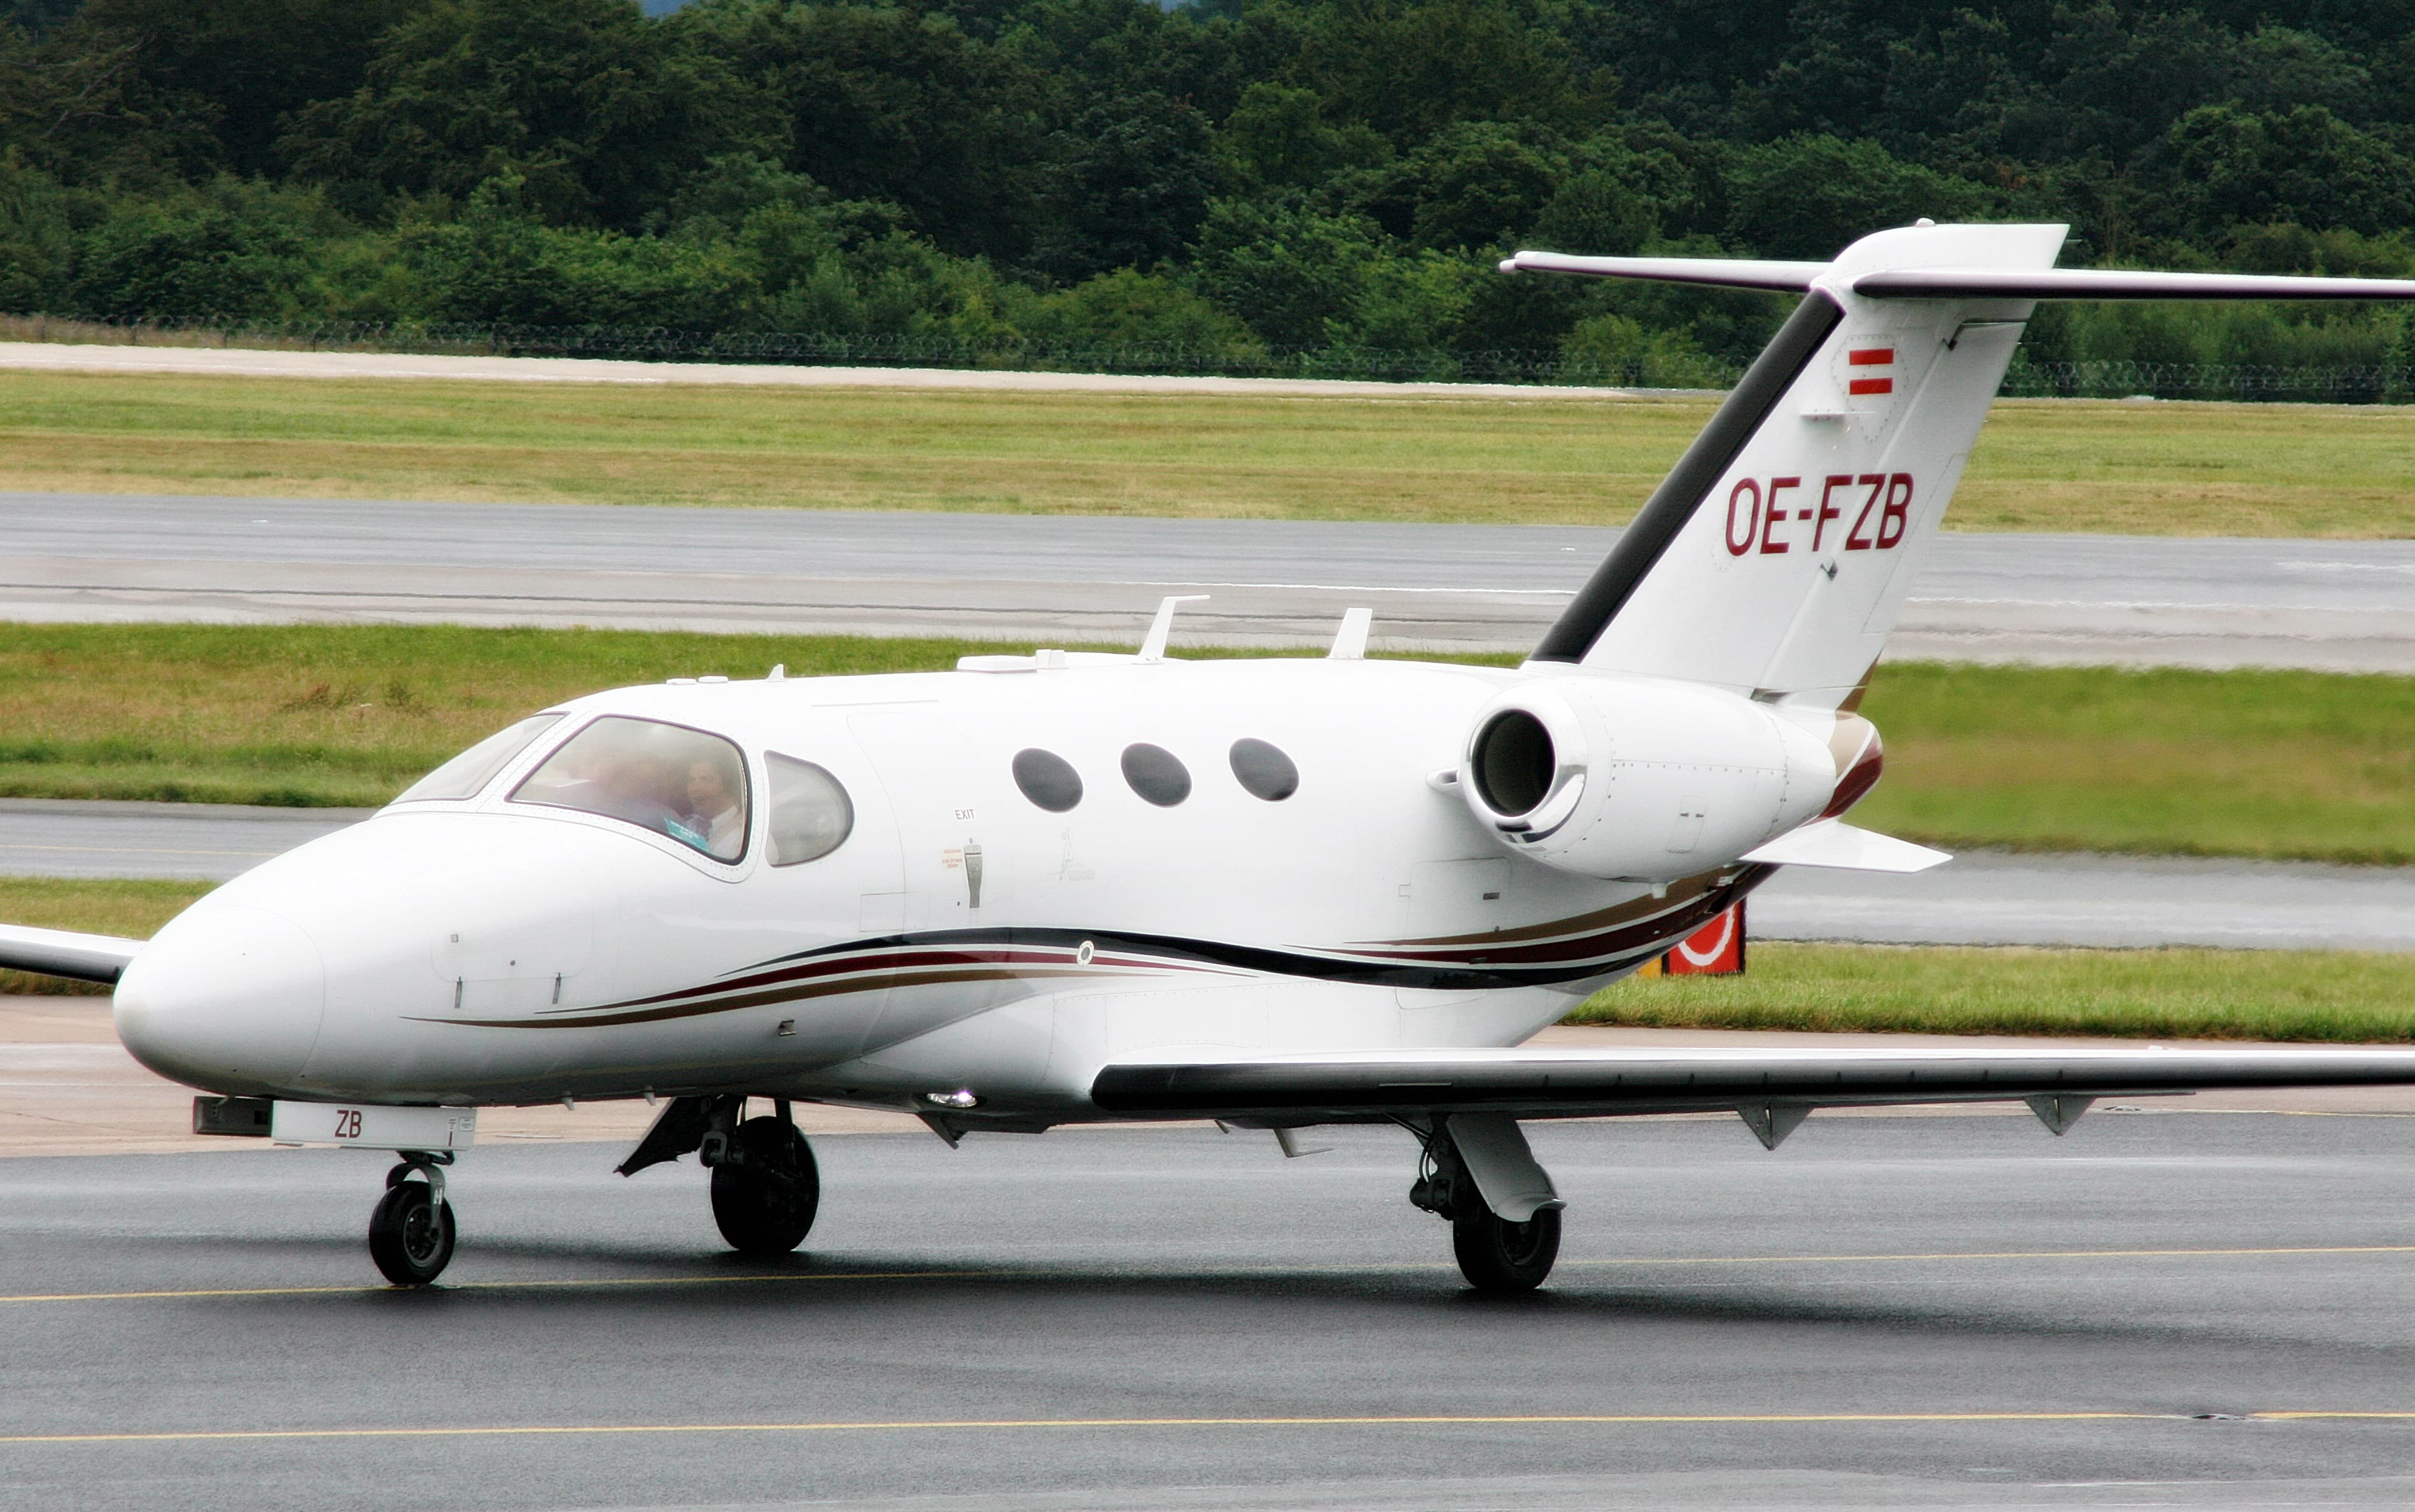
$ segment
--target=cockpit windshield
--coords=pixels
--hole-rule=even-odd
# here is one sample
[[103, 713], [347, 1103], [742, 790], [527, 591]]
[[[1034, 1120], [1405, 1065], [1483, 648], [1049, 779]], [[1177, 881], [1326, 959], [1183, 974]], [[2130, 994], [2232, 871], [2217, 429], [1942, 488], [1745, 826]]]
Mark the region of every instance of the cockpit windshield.
[[747, 844], [749, 798], [744, 764], [737, 747], [726, 739], [688, 727], [622, 716], [605, 716], [594, 721], [561, 747], [513, 792], [513, 801], [572, 809], [615, 818], [669, 837], [723, 861], [741, 859]]
[[394, 801], [461, 801], [476, 796], [497, 774], [543, 733], [564, 717], [559, 713], [543, 713], [520, 721], [452, 757], [400, 794]]

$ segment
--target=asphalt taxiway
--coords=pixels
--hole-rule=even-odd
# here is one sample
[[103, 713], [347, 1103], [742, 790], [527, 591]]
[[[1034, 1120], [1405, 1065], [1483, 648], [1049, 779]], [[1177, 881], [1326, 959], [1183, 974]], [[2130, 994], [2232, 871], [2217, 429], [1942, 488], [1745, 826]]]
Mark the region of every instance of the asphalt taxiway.
[[415, 1294], [376, 1288], [359, 1235], [385, 1162], [368, 1152], [267, 1151], [0, 1160], [0, 1505], [107, 1507], [240, 1503], [251, 1508], [800, 1505], [900, 1508], [1504, 1508], [2406, 1505], [2415, 1475], [2415, 1119], [2108, 1112], [2057, 1141], [2025, 1117], [1818, 1117], [1769, 1155], [1732, 1118], [1538, 1125], [1533, 1140], [1570, 1203], [1561, 1267], [1544, 1295], [1498, 1303], [1461, 1289], [1442, 1225], [1406, 1204], [1412, 1145], [1394, 1130], [1320, 1130], [1329, 1153], [1286, 1162], [1268, 1138], [1191, 1128], [977, 1137], [952, 1152], [925, 1134], [823, 1137], [824, 1213], [804, 1254], [771, 1265], [721, 1253], [691, 1165], [615, 1178], [603, 1145], [474, 1148], [451, 1174], [463, 1239], [442, 1286]]
[[[1616, 539], [1611, 528], [1004, 516], [789, 510], [0, 494], [0, 526], [11, 547], [0, 574], [0, 618], [23, 621], [437, 621], [805, 633], [938, 634], [1080, 643], [1134, 641], [1161, 596], [1206, 592], [1178, 621], [1178, 642], [1308, 646], [1329, 640], [1346, 606], [1371, 606], [1379, 648], [1527, 651]], [[2415, 668], [2415, 543], [1945, 534], [1921, 568], [1888, 654], [1899, 658], [2224, 666], [2254, 665], [2403, 672]]]

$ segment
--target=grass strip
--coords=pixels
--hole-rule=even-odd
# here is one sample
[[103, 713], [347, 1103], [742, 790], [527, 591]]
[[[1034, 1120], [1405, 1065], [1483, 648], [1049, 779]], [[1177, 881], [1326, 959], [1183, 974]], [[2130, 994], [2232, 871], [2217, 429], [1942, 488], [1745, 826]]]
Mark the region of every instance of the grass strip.
[[1630, 979], [1596, 995], [1564, 1022], [1673, 1028], [2276, 1040], [2362, 1043], [2415, 1040], [2415, 953], [2189, 949], [2101, 950], [1977, 947], [1907, 947], [1755, 942], [1744, 976]]
[[[0, 795], [372, 807], [488, 732], [562, 697], [677, 675], [757, 676], [780, 662], [795, 676], [937, 669], [998, 644], [969, 640], [417, 626], [234, 626], [17, 624], [0, 630]], [[1855, 821], [1943, 846], [2220, 855], [2388, 864], [2415, 863], [2415, 679], [2291, 671], [2118, 670], [1894, 663], [1882, 669], [1863, 707], [1887, 737], [1888, 772]]]
[[[0, 922], [146, 939], [184, 908], [215, 887], [215, 883], [179, 880], [69, 878], [0, 876]], [[107, 996], [110, 989], [101, 985], [0, 969], [0, 995]]]
[[2391, 865], [2415, 863], [2415, 678], [2295, 671], [2002, 667], [1906, 663], [1882, 666], [1863, 707], [1886, 739], [1887, 769], [1878, 789], [1853, 812], [1855, 823], [1942, 846], [2235, 856]]
[[[1109, 394], [265, 378], [226, 375], [0, 372], [0, 463], [17, 489], [335, 498], [711, 504], [1029, 513], [1577, 524], [1615, 524], [1629, 516], [1709, 416], [1711, 400], [1551, 397], [1312, 398], [1213, 394]], [[1959, 530], [2380, 538], [2415, 535], [2415, 408], [2009, 400], [1998, 403], [1972, 454], [1951, 522]]]
[[573, 696], [678, 675], [758, 676], [779, 662], [794, 676], [945, 669], [961, 654], [999, 650], [994, 643], [952, 639], [707, 635], [609, 630], [491, 629], [448, 626], [207, 626], [173, 625], [0, 625], [0, 797], [125, 799], [306, 806], [378, 806], [454, 753], [526, 713]]

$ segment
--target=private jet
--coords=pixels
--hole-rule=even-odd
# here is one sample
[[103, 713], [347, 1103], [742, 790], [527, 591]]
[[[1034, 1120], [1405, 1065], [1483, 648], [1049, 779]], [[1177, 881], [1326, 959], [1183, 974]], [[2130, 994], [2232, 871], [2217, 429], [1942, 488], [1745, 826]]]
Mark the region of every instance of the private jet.
[[1168, 654], [1169, 601], [1134, 654], [976, 655], [943, 673], [736, 681], [703, 676], [600, 693], [536, 711], [441, 765], [370, 819], [273, 859], [198, 901], [147, 942], [15, 927], [0, 930], [0, 965], [112, 983], [115, 1030], [142, 1065], [196, 1089], [196, 1130], [395, 1153], [368, 1235], [375, 1265], [398, 1286], [434, 1281], [456, 1248], [445, 1175], [487, 1107], [643, 1099], [661, 1110], [619, 1171], [698, 1156], [720, 1235], [741, 1252], [780, 1255], [805, 1240], [821, 1197], [815, 1155], [791, 1115], [797, 1101], [908, 1112], [944, 1141], [1102, 1121], [1214, 1119], [1295, 1145], [1300, 1129], [1358, 1122], [1402, 1130], [1410, 1201], [1448, 1222], [1465, 1280], [1491, 1293], [1541, 1285], [1560, 1248], [1563, 1203], [1521, 1130], [1522, 1120], [1731, 1111], [1773, 1149], [1816, 1108], [2019, 1101], [2060, 1134], [2095, 1100], [2224, 1087], [2415, 1084], [2415, 1051], [2286, 1046], [1522, 1048], [1538, 1031], [1701, 929], [1785, 865], [1918, 871], [1945, 857], [1846, 822], [1882, 773], [1881, 734], [1856, 709], [2037, 300], [2415, 299], [2415, 282], [2055, 268], [2064, 226], [1923, 223], [1872, 233], [1826, 262], [1517, 253], [1503, 270], [1783, 292], [1800, 302], [1523, 665], [1514, 669], [1367, 658], [1368, 616], [1351, 610], [1326, 657], [1190, 660]]

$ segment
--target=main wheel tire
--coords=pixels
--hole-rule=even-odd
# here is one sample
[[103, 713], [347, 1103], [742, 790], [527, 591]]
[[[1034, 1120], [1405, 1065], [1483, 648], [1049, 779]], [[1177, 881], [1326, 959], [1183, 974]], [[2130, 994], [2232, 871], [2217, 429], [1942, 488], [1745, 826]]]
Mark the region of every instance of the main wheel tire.
[[379, 1270], [397, 1286], [418, 1286], [429, 1283], [445, 1268], [455, 1249], [456, 1226], [449, 1202], [435, 1201], [430, 1184], [422, 1180], [402, 1180], [390, 1186], [373, 1210], [368, 1232], [370, 1254]]
[[729, 1246], [742, 1253], [770, 1256], [793, 1251], [811, 1230], [818, 1206], [818, 1171], [809, 1144], [791, 1123], [774, 1116], [761, 1116], [740, 1123], [731, 1141], [735, 1157], [713, 1167], [711, 1184], [712, 1205], [717, 1226]]
[[1540, 1209], [1522, 1224], [1503, 1220], [1479, 1201], [1462, 1206], [1453, 1221], [1456, 1258], [1468, 1283], [1478, 1291], [1493, 1294], [1516, 1294], [1535, 1290], [1548, 1278], [1555, 1261], [1561, 1238], [1561, 1214], [1558, 1208]]

